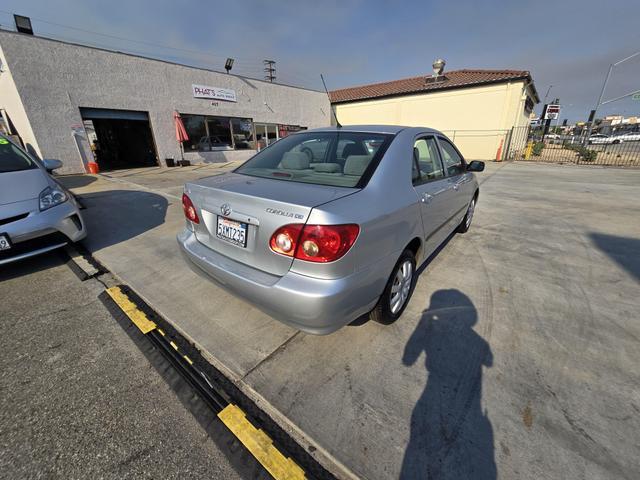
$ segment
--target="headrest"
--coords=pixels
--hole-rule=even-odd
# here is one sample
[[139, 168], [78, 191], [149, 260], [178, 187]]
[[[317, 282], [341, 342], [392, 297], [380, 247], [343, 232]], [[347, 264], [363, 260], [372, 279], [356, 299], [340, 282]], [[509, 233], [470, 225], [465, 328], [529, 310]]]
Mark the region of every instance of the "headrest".
[[310, 162], [309, 158], [307, 154], [302, 152], [286, 152], [283, 157], [280, 163], [281, 167], [287, 169], [295, 170], [299, 170], [308, 169]]
[[361, 176], [364, 172], [368, 166], [372, 158], [372, 155], [350, 155], [346, 160], [344, 168], [344, 175], [354, 175]]
[[323, 173], [342, 173], [342, 169], [339, 163], [316, 163], [313, 167], [316, 172]]

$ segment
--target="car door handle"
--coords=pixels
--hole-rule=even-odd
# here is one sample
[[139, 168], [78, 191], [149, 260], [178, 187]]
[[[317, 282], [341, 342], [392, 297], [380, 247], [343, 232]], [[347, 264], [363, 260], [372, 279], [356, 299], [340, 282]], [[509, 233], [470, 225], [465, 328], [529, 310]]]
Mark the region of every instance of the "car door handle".
[[421, 198], [421, 202], [424, 203], [430, 203], [433, 198], [433, 196], [428, 193], [424, 193]]

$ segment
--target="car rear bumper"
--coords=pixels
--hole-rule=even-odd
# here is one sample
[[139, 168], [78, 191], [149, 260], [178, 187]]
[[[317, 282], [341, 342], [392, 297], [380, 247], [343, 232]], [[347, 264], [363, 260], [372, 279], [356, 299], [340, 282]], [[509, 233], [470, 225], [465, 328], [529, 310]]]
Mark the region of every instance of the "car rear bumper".
[[379, 272], [379, 266], [358, 272], [343, 278], [330, 280], [314, 278], [290, 272], [280, 277], [266, 273], [235, 261], [216, 252], [198, 242], [191, 230], [186, 229], [176, 237], [184, 258], [193, 271], [207, 279], [212, 280], [227, 290], [247, 300], [272, 317], [286, 324], [303, 331], [314, 334], [329, 334], [372, 310], [386, 283], [386, 275]]
[[50, 251], [63, 246], [71, 242], [79, 241], [86, 236], [86, 230], [84, 222], [74, 201], [70, 200], [62, 204], [41, 212], [31, 212], [24, 218], [5, 224], [0, 225], [0, 233], [8, 235], [12, 246], [11, 250], [0, 251], [0, 265], [6, 264]]

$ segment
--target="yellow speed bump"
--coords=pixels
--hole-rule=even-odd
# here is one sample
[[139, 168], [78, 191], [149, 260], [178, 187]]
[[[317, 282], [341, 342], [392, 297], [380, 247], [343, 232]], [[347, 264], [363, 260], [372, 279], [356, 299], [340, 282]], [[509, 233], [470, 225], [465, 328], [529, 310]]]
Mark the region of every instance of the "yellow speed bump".
[[154, 330], [157, 326], [153, 321], [149, 320], [145, 314], [136, 307], [122, 291], [119, 286], [108, 288], [106, 291], [113, 300], [124, 312], [130, 319], [140, 330], [144, 335]]
[[277, 449], [273, 446], [272, 441], [263, 431], [256, 428], [247, 420], [243, 411], [235, 405], [230, 404], [217, 415], [221, 420], [273, 477], [277, 480], [297, 480], [306, 478], [303, 470], [292, 460], [286, 457]]

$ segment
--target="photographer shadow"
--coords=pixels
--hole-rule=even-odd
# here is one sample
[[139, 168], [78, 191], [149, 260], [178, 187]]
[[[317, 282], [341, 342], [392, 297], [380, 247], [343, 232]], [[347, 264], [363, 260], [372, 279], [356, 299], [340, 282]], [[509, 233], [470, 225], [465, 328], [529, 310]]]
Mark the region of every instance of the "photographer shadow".
[[486, 413], [482, 411], [481, 403], [483, 367], [491, 367], [493, 362], [491, 349], [486, 341], [472, 329], [477, 321], [477, 311], [470, 299], [457, 289], [438, 290], [432, 295], [429, 308], [425, 311], [416, 329], [411, 336], [405, 348], [402, 361], [405, 366], [414, 365], [423, 351], [426, 355], [425, 364], [428, 374], [427, 386], [412, 412], [410, 440], [405, 452], [400, 479], [495, 479], [497, 475], [494, 454], [494, 443], [492, 426]]

